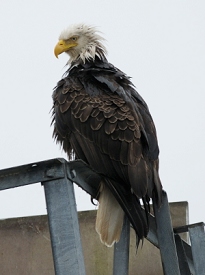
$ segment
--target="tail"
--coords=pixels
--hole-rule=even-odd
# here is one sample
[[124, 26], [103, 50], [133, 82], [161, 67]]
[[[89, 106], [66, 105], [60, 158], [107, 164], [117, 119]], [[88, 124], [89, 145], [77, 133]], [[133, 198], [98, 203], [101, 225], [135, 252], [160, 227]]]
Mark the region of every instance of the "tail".
[[124, 212], [112, 193], [111, 192], [109, 188], [102, 182], [101, 187], [99, 199], [99, 207], [97, 213], [96, 226], [96, 230], [100, 237], [101, 242], [109, 247], [113, 245], [114, 243], [119, 241], [122, 229], [124, 217]]
[[104, 178], [107, 187], [113, 195], [120, 206], [123, 210], [125, 214], [128, 218], [136, 234], [136, 246], [138, 247], [140, 240], [142, 240], [147, 236], [149, 228], [148, 216], [149, 210], [149, 205], [148, 200], [147, 202], [145, 198], [143, 201], [145, 209], [145, 214], [142, 210], [140, 203], [140, 201], [128, 186], [128, 188], [110, 179], [106, 178]]

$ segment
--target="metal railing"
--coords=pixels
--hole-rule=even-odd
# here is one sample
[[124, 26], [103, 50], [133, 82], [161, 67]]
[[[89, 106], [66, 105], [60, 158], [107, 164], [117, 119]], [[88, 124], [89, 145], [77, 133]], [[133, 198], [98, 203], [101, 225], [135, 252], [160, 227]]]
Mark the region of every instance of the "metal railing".
[[[56, 275], [85, 275], [85, 269], [81, 242], [73, 184], [74, 182], [95, 199], [100, 185], [101, 177], [85, 164], [81, 160], [69, 162], [63, 159], [53, 159], [1, 170], [0, 171], [0, 190], [3, 190], [35, 183], [41, 182], [44, 186], [50, 231], [54, 265]], [[150, 229], [147, 238], [151, 243], [160, 249], [163, 269], [165, 275], [205, 275], [205, 242], [204, 223], [189, 225], [173, 229], [172, 227], [167, 196], [164, 191], [162, 204], [159, 209], [154, 202], [154, 211], [155, 217], [149, 214]], [[120, 241], [114, 246], [114, 256], [113, 275], [128, 275], [130, 226], [129, 221], [125, 218]], [[191, 246], [182, 240], [178, 234], [183, 232], [188, 232], [191, 240]]]

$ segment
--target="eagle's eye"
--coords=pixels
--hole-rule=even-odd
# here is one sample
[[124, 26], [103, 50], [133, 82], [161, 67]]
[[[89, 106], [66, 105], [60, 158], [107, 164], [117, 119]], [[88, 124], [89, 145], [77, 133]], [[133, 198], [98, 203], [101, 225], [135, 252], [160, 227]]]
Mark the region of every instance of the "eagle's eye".
[[72, 41], [76, 41], [77, 39], [77, 37], [72, 37], [71, 39]]

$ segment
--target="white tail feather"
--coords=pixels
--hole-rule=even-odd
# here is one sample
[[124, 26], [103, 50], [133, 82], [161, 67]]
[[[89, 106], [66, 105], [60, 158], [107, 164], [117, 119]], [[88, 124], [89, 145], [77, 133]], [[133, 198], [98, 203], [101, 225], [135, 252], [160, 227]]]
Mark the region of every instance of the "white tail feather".
[[108, 188], [104, 183], [101, 183], [101, 187], [99, 201], [99, 207], [97, 212], [96, 227], [95, 227], [100, 237], [101, 242], [109, 247], [113, 245], [114, 243], [119, 241], [122, 229], [124, 217], [124, 212], [115, 198], [111, 192]]

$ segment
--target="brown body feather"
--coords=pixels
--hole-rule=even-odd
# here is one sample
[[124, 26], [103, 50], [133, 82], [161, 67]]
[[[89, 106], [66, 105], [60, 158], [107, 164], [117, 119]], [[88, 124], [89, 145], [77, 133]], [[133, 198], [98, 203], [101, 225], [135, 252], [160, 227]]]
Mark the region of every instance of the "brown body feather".
[[53, 96], [54, 103], [53, 110], [54, 134], [55, 138], [61, 143], [65, 151], [70, 155], [74, 151], [76, 158], [80, 158], [90, 165], [96, 172], [101, 174], [104, 178], [101, 195], [99, 199], [100, 204], [97, 217], [96, 228], [101, 237], [102, 242], [110, 245], [114, 242], [119, 240], [119, 233], [121, 230], [124, 212], [126, 213], [140, 240], [148, 234], [148, 222], [141, 210], [139, 199], [142, 199], [144, 203], [146, 212], [149, 212], [149, 201], [154, 191], [160, 202], [161, 198], [161, 185], [158, 173], [158, 147], [155, 128], [154, 124], [146, 104], [139, 94], [134, 89], [129, 79], [120, 71], [106, 61], [106, 59], [101, 60], [97, 58], [95, 61], [86, 62], [85, 64], [71, 67], [68, 71], [64, 79], [60, 81], [54, 91]]

